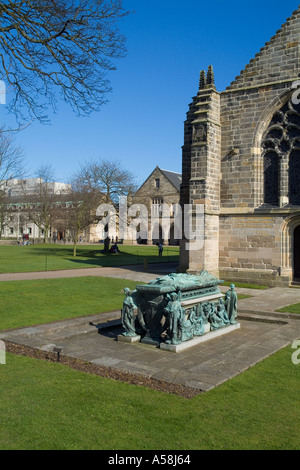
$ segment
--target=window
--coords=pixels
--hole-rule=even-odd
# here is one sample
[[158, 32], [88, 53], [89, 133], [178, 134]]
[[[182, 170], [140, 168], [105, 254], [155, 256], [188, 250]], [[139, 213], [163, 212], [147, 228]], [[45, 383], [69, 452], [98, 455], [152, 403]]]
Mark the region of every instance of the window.
[[156, 179], [155, 180], [155, 188], [158, 189], [160, 188], [160, 179], [158, 178]]
[[289, 200], [290, 204], [300, 205], [300, 150], [295, 150], [290, 154], [289, 169]]
[[263, 203], [275, 205], [290, 203], [288, 204], [300, 205], [300, 106], [296, 104], [290, 99], [282, 108], [275, 113], [264, 135], [262, 145], [263, 149], [264, 193]]
[[153, 199], [152, 202], [152, 214], [157, 216], [161, 214], [162, 209], [161, 207], [163, 203], [163, 199]]
[[264, 203], [276, 205], [279, 204], [279, 160], [278, 155], [274, 152], [268, 152], [264, 157]]

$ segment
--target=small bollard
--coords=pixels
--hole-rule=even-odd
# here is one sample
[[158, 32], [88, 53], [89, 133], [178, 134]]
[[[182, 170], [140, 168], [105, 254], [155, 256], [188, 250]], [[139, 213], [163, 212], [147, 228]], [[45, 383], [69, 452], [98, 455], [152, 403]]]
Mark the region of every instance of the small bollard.
[[60, 355], [62, 351], [62, 348], [58, 348], [56, 347], [52, 350], [57, 353], [57, 362], [60, 362]]

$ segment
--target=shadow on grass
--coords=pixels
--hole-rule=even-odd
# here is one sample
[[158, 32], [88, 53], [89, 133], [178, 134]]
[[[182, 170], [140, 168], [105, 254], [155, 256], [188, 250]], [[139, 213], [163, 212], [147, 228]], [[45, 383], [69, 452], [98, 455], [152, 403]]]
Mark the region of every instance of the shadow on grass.
[[69, 261], [76, 264], [86, 264], [95, 265], [101, 267], [113, 267], [129, 265], [142, 265], [150, 263], [154, 263], [158, 264], [163, 263], [175, 263], [179, 262], [176, 255], [161, 257], [157, 255], [150, 254], [146, 255], [135, 253], [131, 253], [121, 251], [117, 254], [99, 252], [93, 255], [93, 257], [87, 258], [88, 254], [80, 255], [73, 257], [69, 258]]
[[[36, 245], [27, 247], [26, 253], [22, 251], [22, 258], [15, 257], [15, 263], [18, 262], [18, 269], [20, 266], [20, 260], [26, 266], [26, 270], [38, 270], [46, 266], [45, 270], [53, 270], [70, 269], [94, 267], [106, 267], [139, 266], [143, 266], [146, 272], [148, 269], [148, 264], [175, 263], [179, 264], [179, 252], [171, 247], [166, 249], [162, 256], [158, 256], [157, 247], [123, 246], [119, 247], [120, 252], [116, 254], [103, 252], [103, 245], [95, 245], [91, 246], [85, 245], [78, 245], [76, 257], [73, 256], [73, 245]], [[44, 266], [38, 266], [39, 263]]]
[[[67, 246], [51, 245], [45, 246], [34, 246], [32, 250], [30, 250], [30, 255], [35, 256], [47, 256], [45, 255], [57, 256], [63, 258], [69, 258], [73, 257], [73, 246], [69, 245]], [[81, 248], [77, 248], [77, 257], [86, 257], [95, 256], [101, 252], [100, 246], [98, 250], [93, 249], [91, 250]]]
[[[37, 254], [35, 255], [54, 254], [64, 256], [73, 256], [73, 245], [61, 245], [49, 244], [47, 245], [34, 245], [27, 247], [27, 251], [29, 251], [32, 255]], [[143, 245], [132, 246], [130, 245], [120, 245], [119, 248], [119, 255], [139, 256], [143, 256], [143, 254], [140, 254], [147, 251], [152, 252], [149, 256], [159, 257], [158, 252], [154, 246], [150, 246], [146, 247]], [[112, 253], [105, 253], [103, 244], [96, 247], [94, 244], [92, 247], [87, 245], [77, 245], [76, 252], [78, 257], [88, 256], [107, 255], [116, 255]], [[169, 246], [171, 247], [166, 247], [162, 257], [175, 256], [179, 255], [179, 251], [177, 251], [175, 247]]]
[[146, 266], [140, 261], [133, 257], [130, 259], [121, 259], [114, 263], [110, 262], [104, 262], [97, 260], [84, 260], [78, 260], [74, 259], [69, 261], [71, 261], [78, 265], [77, 266], [85, 267], [88, 265], [100, 268], [111, 268], [126, 269], [130, 267], [130, 270], [139, 272], [142, 271], [146, 273], [160, 273], [161, 275], [176, 272], [179, 265], [178, 261], [169, 261], [161, 262], [163, 261], [148, 258], [148, 262]]

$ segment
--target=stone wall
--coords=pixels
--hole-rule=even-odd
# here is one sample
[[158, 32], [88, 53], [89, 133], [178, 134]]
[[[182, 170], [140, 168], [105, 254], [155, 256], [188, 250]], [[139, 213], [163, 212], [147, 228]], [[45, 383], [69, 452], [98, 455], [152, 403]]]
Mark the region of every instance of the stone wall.
[[237, 215], [233, 216], [220, 216], [220, 256], [219, 263], [220, 275], [225, 279], [231, 280], [234, 278], [245, 282], [246, 279], [251, 282], [272, 284], [278, 282], [278, 277], [281, 273], [280, 269], [281, 265], [280, 246], [281, 241], [280, 230], [282, 223], [282, 217], [263, 215], [259, 216], [251, 215]]

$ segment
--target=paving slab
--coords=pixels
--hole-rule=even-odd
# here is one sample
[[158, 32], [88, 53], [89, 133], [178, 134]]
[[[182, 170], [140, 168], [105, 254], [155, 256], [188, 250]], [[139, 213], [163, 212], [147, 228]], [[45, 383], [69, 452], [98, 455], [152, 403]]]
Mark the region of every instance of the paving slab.
[[162, 380], [171, 384], [178, 384], [204, 391], [210, 390], [246, 370], [296, 340], [300, 338], [300, 320], [291, 320], [283, 324], [270, 324], [240, 320], [241, 328], [231, 333], [193, 347], [180, 353], [165, 351], [150, 345], [139, 343], [130, 344], [117, 341], [117, 337], [122, 330], [120, 326], [112, 326], [110, 330], [99, 328], [99, 317], [94, 317], [94, 327], [87, 321], [84, 325], [81, 318], [78, 332], [74, 326], [74, 320], [70, 326], [74, 333], [66, 335], [64, 330], [68, 328], [67, 322], [64, 322], [64, 329], [58, 329], [56, 324], [52, 331], [50, 326], [46, 324], [44, 333], [41, 326], [36, 330], [36, 334], [28, 334], [28, 329], [23, 329], [0, 333], [0, 339], [40, 349], [61, 347], [63, 355], [83, 360], [109, 368], [140, 375], [149, 378]]

